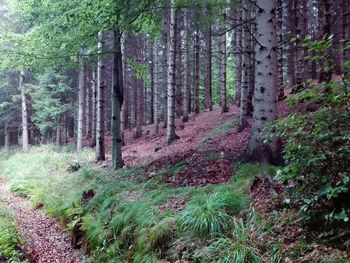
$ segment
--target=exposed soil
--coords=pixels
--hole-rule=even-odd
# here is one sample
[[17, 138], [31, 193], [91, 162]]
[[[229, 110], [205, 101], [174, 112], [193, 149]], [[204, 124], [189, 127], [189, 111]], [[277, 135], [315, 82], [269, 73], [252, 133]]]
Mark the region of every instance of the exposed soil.
[[57, 221], [45, 215], [42, 210], [33, 208], [25, 197], [15, 195], [8, 190], [4, 180], [0, 179], [0, 195], [7, 203], [9, 208], [14, 214], [18, 229], [24, 239], [25, 243], [22, 247], [23, 252], [30, 263], [78, 263], [82, 262], [80, 252], [72, 248], [70, 238], [60, 227]]

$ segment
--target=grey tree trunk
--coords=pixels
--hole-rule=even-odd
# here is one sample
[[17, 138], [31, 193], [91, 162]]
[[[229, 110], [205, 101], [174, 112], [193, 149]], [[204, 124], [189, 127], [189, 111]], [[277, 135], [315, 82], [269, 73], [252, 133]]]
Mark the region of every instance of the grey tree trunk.
[[91, 87], [91, 73], [92, 75], [91, 69], [90, 67], [86, 67], [85, 82], [85, 139], [90, 139], [91, 137], [91, 118], [92, 120], [91, 113], [91, 92], [92, 94]]
[[[167, 105], [168, 101], [167, 97], [168, 91], [167, 93], [168, 87], [168, 69], [167, 71], [168, 63], [168, 59], [169, 53], [168, 49], [169, 43], [168, 45], [169, 39], [169, 32], [170, 28], [169, 23], [169, 11], [170, 10], [166, 9], [164, 10], [162, 35], [163, 45], [163, 62], [164, 60], [163, 69], [163, 104], [163, 124], [162, 128], [166, 128], [167, 126], [167, 118], [168, 114], [167, 113], [168, 107]], [[169, 0], [166, 1], [169, 3]]]
[[23, 70], [21, 70], [20, 73], [19, 88], [21, 92], [22, 113], [22, 150], [26, 152], [29, 150], [29, 141], [28, 122], [28, 116], [27, 103], [27, 99], [25, 87], [24, 83], [25, 81], [26, 72]]
[[154, 42], [154, 67], [154, 81], [155, 79], [154, 86], [154, 110], [154, 118], [155, 130], [155, 134], [158, 134], [159, 132], [159, 96], [160, 98], [159, 89], [159, 63], [160, 65], [158, 50], [158, 44], [157, 40], [155, 41]]
[[127, 145], [124, 137], [124, 133], [127, 128], [128, 128], [129, 124], [129, 118], [128, 120], [129, 114], [129, 109], [128, 105], [129, 101], [129, 92], [127, 88], [126, 89], [127, 83], [127, 65], [125, 55], [126, 48], [125, 45], [125, 35], [126, 34], [122, 35], [121, 44], [122, 58], [122, 62], [123, 82], [123, 86], [126, 88], [123, 88], [124, 94], [124, 102], [122, 106], [121, 115], [122, 115], [121, 122], [121, 129], [123, 145]]
[[78, 117], [77, 146], [77, 151], [79, 152], [82, 150], [83, 146], [83, 139], [84, 119], [84, 97], [85, 93], [84, 86], [84, 74], [85, 76], [84, 68], [85, 70], [84, 64], [84, 60], [82, 54], [79, 54], [79, 67], [78, 88]]
[[62, 132], [61, 122], [61, 118], [59, 118], [59, 119], [56, 130], [56, 144], [57, 146], [61, 146], [62, 144], [61, 136]]
[[247, 153], [250, 158], [255, 160], [271, 162], [276, 157], [277, 149], [277, 144], [275, 140], [267, 144], [264, 143], [265, 134], [264, 129], [266, 126], [277, 118], [277, 103], [276, 99], [277, 91], [276, 81], [277, 65], [277, 56], [276, 52], [277, 40], [275, 25], [275, 19], [276, 5], [275, 1], [257, 0], [256, 3], [260, 10], [257, 15], [257, 32], [256, 36], [258, 44], [256, 44], [255, 53], [256, 51], [256, 82], [254, 96], [254, 108], [252, 130], [247, 149]]
[[[103, 56], [102, 55], [98, 58], [97, 71], [97, 103], [96, 126], [96, 161], [105, 161], [105, 103], [106, 81], [106, 68], [104, 62]], [[105, 46], [104, 33], [99, 31], [98, 38], [99, 36], [98, 48], [98, 52], [101, 53], [104, 51]]]
[[189, 10], [185, 9], [184, 20], [184, 37], [183, 35], [184, 41], [184, 56], [183, 60], [184, 72], [184, 101], [183, 116], [182, 120], [183, 122], [187, 122], [189, 118], [190, 104], [190, 86], [189, 79], [190, 81], [189, 72], [189, 53], [188, 34], [189, 20], [188, 15], [188, 11]]
[[171, 0], [170, 23], [169, 37], [168, 56], [168, 68], [167, 66], [168, 74], [168, 100], [167, 107], [168, 105], [167, 118], [167, 144], [169, 145], [175, 141], [178, 137], [175, 132], [175, 44], [176, 34], [175, 15], [174, 0]]
[[284, 97], [284, 92], [283, 71], [283, 27], [282, 29], [283, 23], [283, 0], [277, 0], [276, 3], [276, 29], [278, 41], [277, 56], [278, 65], [277, 72], [277, 80], [278, 96], [278, 100], [282, 100]]
[[96, 121], [97, 107], [96, 109], [97, 101], [97, 97], [96, 78], [96, 73], [95, 68], [93, 68], [92, 73], [91, 88], [92, 86], [92, 113], [91, 118], [92, 116], [91, 125], [91, 136], [92, 138], [90, 146], [93, 147], [97, 146], [96, 145], [96, 125], [97, 119]]
[[123, 102], [123, 87], [122, 64], [121, 39], [121, 32], [118, 30], [113, 30], [113, 48], [115, 51], [113, 54], [113, 60], [112, 83], [112, 157], [113, 169], [121, 168], [124, 164], [122, 157], [122, 152], [121, 123], [121, 110]]
[[4, 147], [6, 152], [8, 153], [10, 150], [10, 136], [9, 129], [7, 121], [5, 124], [4, 133]]
[[[205, 78], [205, 98], [206, 108], [210, 110], [211, 112], [212, 108], [212, 25], [210, 20], [208, 27], [206, 31], [206, 57]], [[209, 18], [211, 16], [211, 12], [207, 4], [206, 9], [206, 14]]]
[[224, 7], [222, 11], [223, 20], [221, 29], [220, 44], [219, 50], [220, 52], [219, 54], [220, 58], [219, 65], [219, 69], [220, 81], [219, 79], [220, 86], [220, 90], [221, 112], [223, 113], [228, 112], [229, 108], [228, 109], [227, 98], [227, 84], [226, 80], [227, 68], [227, 47], [226, 26], [226, 8]]
[[240, 9], [236, 11], [237, 27], [235, 31], [236, 39], [235, 47], [236, 63], [236, 70], [235, 68], [236, 74], [236, 79], [235, 96], [235, 100], [238, 104], [239, 107], [241, 103], [241, 96], [242, 76], [242, 51], [243, 47], [242, 42], [242, 32], [243, 32], [241, 24], [242, 24], [242, 10]]
[[193, 91], [194, 107], [194, 111], [197, 115], [200, 111], [199, 99], [200, 73], [200, 40], [199, 31], [197, 27], [196, 29], [194, 39], [194, 84]]
[[[239, 130], [245, 129], [247, 125], [248, 109], [248, 102], [249, 86], [251, 67], [250, 54], [251, 56], [251, 47], [250, 28], [249, 24], [245, 24], [243, 28], [242, 41], [243, 48], [242, 71], [242, 80], [240, 109], [240, 117]], [[247, 21], [250, 20], [250, 12], [246, 7], [243, 12], [243, 21]]]
[[[291, 41], [288, 41], [288, 80], [290, 87], [294, 87], [296, 83], [295, 78], [295, 43]], [[295, 1], [297, 0], [289, 0], [291, 1], [287, 1], [287, 16], [288, 20], [287, 25], [287, 30], [289, 33], [289, 40], [296, 36], [296, 32], [295, 21], [296, 17], [295, 12]]]

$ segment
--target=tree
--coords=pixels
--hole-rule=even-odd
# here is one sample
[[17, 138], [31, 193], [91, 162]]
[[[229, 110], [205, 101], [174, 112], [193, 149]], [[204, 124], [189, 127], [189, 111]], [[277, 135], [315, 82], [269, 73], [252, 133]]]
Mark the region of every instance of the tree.
[[[206, 60], [205, 75], [205, 100], [206, 108], [210, 110], [212, 110], [212, 25], [210, 19], [207, 26], [206, 35], [206, 56], [207, 62]], [[207, 2], [206, 9], [206, 15], [210, 18], [211, 16], [211, 10]]]
[[226, 73], [227, 61], [227, 48], [226, 27], [226, 7], [223, 7], [222, 14], [222, 16], [223, 20], [220, 34], [221, 34], [220, 38], [219, 55], [220, 56], [219, 69], [220, 81], [219, 79], [220, 87], [220, 91], [221, 111], [223, 113], [228, 112], [229, 109], [227, 103], [227, 89], [226, 85], [227, 85], [226, 79], [227, 71]]
[[26, 71], [21, 69], [20, 73], [19, 88], [21, 92], [22, 112], [22, 150], [26, 152], [27, 151], [29, 150], [29, 139], [28, 124], [28, 120], [27, 101], [26, 89], [25, 85]]
[[168, 100], [167, 105], [168, 108], [167, 113], [167, 144], [169, 145], [173, 143], [178, 137], [175, 132], [175, 74], [175, 49], [176, 41], [175, 43], [176, 36], [175, 11], [174, 0], [171, 0], [170, 21], [169, 39], [168, 52], [168, 60], [167, 58], [168, 64], [167, 68], [168, 76], [168, 82], [167, 80], [168, 85], [167, 96]]
[[84, 86], [85, 68], [83, 55], [82, 51], [79, 55], [79, 67], [78, 88], [78, 121], [77, 142], [77, 150], [78, 152], [82, 150], [83, 146], [83, 138], [84, 118], [84, 101], [85, 93]]
[[184, 14], [184, 34], [183, 39], [184, 37], [184, 57], [183, 61], [184, 69], [184, 101], [183, 116], [182, 120], [183, 122], [187, 122], [189, 118], [190, 106], [190, 97], [189, 68], [189, 53], [188, 34], [189, 20], [188, 15], [188, 11], [189, 10], [185, 9]]
[[[103, 56], [100, 55], [98, 59], [97, 68], [97, 103], [96, 126], [96, 161], [105, 161], [105, 107], [106, 73], [106, 68], [104, 62]], [[105, 49], [105, 37], [103, 32], [98, 32], [98, 50], [102, 54]]]
[[277, 151], [277, 144], [275, 140], [268, 143], [264, 143], [265, 134], [264, 129], [266, 126], [277, 118], [277, 105], [276, 101], [277, 89], [276, 81], [277, 63], [277, 57], [276, 50], [277, 40], [275, 24], [275, 18], [276, 6], [275, 1], [256, 0], [258, 11], [256, 25], [257, 23], [257, 30], [256, 39], [257, 43], [255, 47], [256, 57], [256, 69], [255, 76], [256, 82], [254, 94], [254, 107], [252, 129], [247, 149], [247, 153], [250, 158], [255, 160], [271, 162], [276, 157]]

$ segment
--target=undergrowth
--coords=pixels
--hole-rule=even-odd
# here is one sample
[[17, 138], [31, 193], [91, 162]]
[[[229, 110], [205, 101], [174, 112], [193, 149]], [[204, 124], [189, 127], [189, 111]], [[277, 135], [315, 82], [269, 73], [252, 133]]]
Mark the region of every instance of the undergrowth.
[[16, 263], [25, 262], [21, 253], [19, 246], [22, 242], [18, 233], [15, 226], [14, 220], [2, 199], [0, 199], [0, 262], [4, 261], [10, 263]]

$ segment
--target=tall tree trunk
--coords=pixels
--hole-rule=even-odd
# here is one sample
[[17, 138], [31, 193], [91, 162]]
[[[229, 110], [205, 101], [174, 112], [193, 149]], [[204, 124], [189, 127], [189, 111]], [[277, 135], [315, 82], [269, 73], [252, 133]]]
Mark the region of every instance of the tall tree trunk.
[[184, 37], [183, 35], [184, 41], [184, 57], [183, 61], [184, 69], [184, 101], [183, 116], [182, 120], [183, 122], [187, 122], [189, 118], [190, 104], [190, 85], [189, 80], [190, 82], [189, 69], [189, 53], [188, 34], [189, 20], [188, 15], [188, 11], [189, 10], [185, 9], [184, 14]]
[[154, 69], [154, 81], [155, 79], [154, 86], [154, 118], [155, 130], [155, 134], [158, 134], [159, 132], [159, 100], [160, 96], [159, 89], [159, 63], [160, 65], [158, 50], [159, 45], [158, 44], [157, 40], [155, 41], [154, 42], [154, 57], [153, 59], [155, 64]]
[[93, 68], [92, 73], [91, 85], [92, 89], [92, 103], [91, 130], [91, 136], [92, 138], [90, 146], [93, 147], [97, 146], [96, 145], [96, 124], [97, 120], [96, 120], [97, 110], [96, 106], [97, 104], [97, 97], [96, 78], [96, 73], [95, 68]]
[[[206, 56], [205, 77], [205, 100], [206, 108], [210, 110], [211, 112], [212, 108], [212, 25], [210, 20], [209, 23], [208, 27], [206, 31]], [[206, 13], [207, 17], [211, 18], [211, 12], [207, 3], [206, 9]]]
[[344, 50], [343, 55], [344, 61], [346, 61], [350, 60], [350, 50], [349, 46], [350, 40], [350, 0], [343, 0], [342, 7], [343, 12], [342, 13], [342, 39], [345, 40], [343, 46]]
[[124, 164], [122, 157], [122, 153], [121, 148], [122, 148], [121, 127], [120, 128], [121, 120], [121, 109], [123, 102], [123, 87], [122, 64], [121, 39], [121, 32], [118, 30], [113, 30], [113, 44], [115, 52], [113, 54], [113, 60], [112, 83], [112, 157], [113, 169], [121, 168]]
[[82, 54], [79, 54], [79, 67], [78, 88], [78, 121], [77, 142], [77, 150], [78, 152], [82, 150], [83, 146], [83, 139], [84, 119], [84, 97], [85, 93], [84, 86], [84, 74], [85, 76], [84, 68], [85, 70], [84, 64], [84, 60]]
[[10, 150], [10, 135], [9, 131], [8, 122], [5, 123], [4, 134], [4, 147], [6, 152], [8, 153]]
[[242, 52], [243, 48], [242, 41], [242, 31], [243, 33], [242, 26], [242, 10], [240, 9], [236, 11], [236, 17], [237, 21], [236, 24], [237, 27], [235, 31], [236, 38], [235, 49], [236, 63], [235, 67], [236, 65], [235, 73], [236, 71], [235, 94], [235, 100], [240, 108], [241, 101], [241, 97], [242, 77]]
[[220, 54], [219, 52], [220, 58], [219, 66], [220, 82], [220, 91], [221, 111], [223, 113], [228, 112], [227, 97], [227, 84], [226, 80], [227, 68], [227, 51], [226, 24], [226, 8], [224, 7], [222, 11], [223, 20], [222, 23], [220, 41]]
[[91, 99], [92, 95], [91, 86], [91, 76], [92, 72], [91, 71], [91, 67], [86, 67], [85, 70], [86, 71], [85, 78], [85, 139], [90, 139], [91, 137], [91, 118], [92, 120], [91, 113]]
[[[106, 82], [106, 68], [104, 62], [103, 55], [100, 55], [98, 59], [97, 70], [97, 100], [96, 133], [96, 161], [105, 161], [105, 104]], [[105, 46], [104, 33], [100, 31], [98, 35], [99, 40], [98, 45], [98, 52], [101, 53], [104, 51]]]
[[277, 66], [277, 80], [278, 96], [278, 100], [283, 100], [284, 98], [284, 93], [283, 72], [283, 31], [282, 27], [283, 25], [283, 0], [277, 0], [276, 3], [276, 29], [278, 41], [277, 56], [278, 65]]
[[332, 18], [331, 18], [334, 23], [335, 24], [331, 27], [334, 33], [334, 38], [332, 51], [332, 55], [334, 62], [334, 70], [337, 75], [340, 75], [342, 72], [342, 62], [341, 49], [342, 31], [343, 33], [342, 25], [343, 27], [342, 18], [342, 8], [341, 0], [335, 0], [333, 1], [332, 2]]
[[181, 35], [181, 26], [183, 19], [181, 10], [177, 9], [179, 10], [176, 10], [176, 17], [175, 22], [176, 26], [175, 53], [175, 98], [176, 104], [175, 109], [177, 118], [180, 118], [182, 114], [182, 93], [181, 89], [182, 85], [181, 70], [181, 59], [182, 55], [181, 42], [182, 42]]
[[198, 26], [197, 26], [194, 38], [194, 85], [193, 91], [194, 97], [194, 111], [197, 115], [200, 111], [199, 99], [200, 73], [200, 38], [199, 33]]
[[26, 152], [27, 151], [29, 150], [29, 141], [28, 122], [28, 118], [27, 103], [27, 99], [26, 92], [24, 84], [25, 81], [26, 71], [22, 70], [20, 72], [19, 88], [21, 92], [22, 113], [22, 150]]
[[259, 9], [257, 16], [257, 35], [256, 33], [257, 42], [255, 50], [256, 54], [256, 82], [254, 96], [254, 108], [252, 129], [247, 150], [248, 156], [255, 160], [271, 162], [276, 156], [277, 148], [275, 140], [267, 144], [264, 143], [264, 129], [266, 126], [277, 118], [277, 104], [276, 102], [277, 88], [276, 84], [277, 60], [276, 48], [277, 44], [277, 39], [275, 27], [275, 1], [257, 0], [256, 3]]
[[153, 108], [154, 103], [154, 99], [155, 95], [154, 96], [155, 90], [155, 59], [154, 61], [155, 55], [154, 56], [155, 48], [155, 41], [152, 41], [150, 44], [151, 51], [150, 55], [151, 63], [151, 67], [150, 71], [151, 79], [150, 90], [151, 88], [150, 97], [150, 123], [153, 124], [155, 123], [154, 110], [154, 106]]
[[291, 1], [287, 1], [287, 16], [288, 20], [287, 24], [287, 28], [289, 36], [288, 53], [288, 78], [289, 86], [293, 88], [296, 83], [295, 78], [295, 42], [290, 40], [296, 36], [295, 19], [296, 21], [295, 8], [295, 1], [298, 1], [296, 0], [289, 0]]
[[61, 118], [59, 118], [56, 130], [56, 146], [60, 146], [62, 145], [61, 134], [62, 133], [61, 126]]
[[168, 56], [168, 68], [167, 66], [168, 72], [168, 96], [167, 129], [167, 144], [169, 145], [175, 141], [178, 137], [175, 132], [175, 69], [176, 71], [175, 64], [175, 48], [176, 42], [175, 44], [176, 34], [175, 14], [174, 1], [176, 0], [171, 0], [170, 23], [169, 37]]
[[[248, 89], [247, 106], [248, 116], [252, 117], [253, 111], [253, 98], [255, 86], [255, 54], [254, 50], [255, 40], [253, 36], [254, 35], [256, 34], [256, 27], [255, 23], [251, 23], [249, 27], [249, 32], [250, 36], [249, 37], [249, 49], [248, 53], [249, 61], [250, 64], [248, 70], [249, 68], [249, 80]], [[252, 17], [252, 13], [251, 11], [250, 17]]]
[[[170, 28], [169, 23], [169, 9], [165, 8], [167, 9], [164, 9], [163, 20], [162, 36], [163, 46], [163, 94], [163, 104], [162, 102], [163, 110], [163, 124], [162, 128], [166, 128], [167, 126], [167, 119], [168, 113], [167, 115], [168, 105], [167, 106], [168, 101], [167, 97], [168, 91], [167, 93], [168, 87], [168, 73], [167, 69], [168, 65], [168, 53], [169, 53], [168, 49], [169, 43], [168, 45], [169, 39], [169, 32]], [[166, 1], [169, 3], [169, 0]]]
[[126, 50], [125, 43], [125, 34], [123, 34], [122, 37], [121, 41], [122, 61], [123, 82], [123, 86], [124, 86], [123, 90], [124, 94], [124, 102], [122, 106], [122, 111], [121, 116], [122, 114], [121, 123], [121, 129], [123, 145], [126, 145], [126, 143], [124, 135], [125, 130], [129, 127], [129, 100], [129, 90], [125, 87], [127, 87], [127, 65], [125, 55]]
[[[250, 24], [245, 24], [243, 28], [242, 41], [243, 48], [242, 71], [242, 80], [240, 109], [240, 119], [239, 130], [241, 131], [246, 128], [247, 124], [248, 110], [248, 103], [249, 85], [251, 68], [251, 64], [250, 59], [251, 51]], [[250, 12], [246, 7], [243, 11], [243, 21], [248, 21], [251, 19]]]

